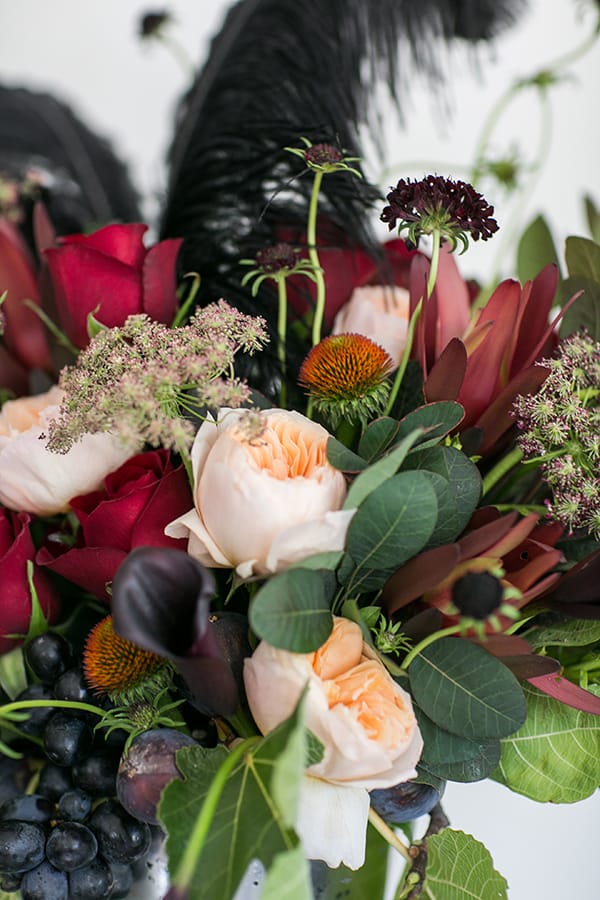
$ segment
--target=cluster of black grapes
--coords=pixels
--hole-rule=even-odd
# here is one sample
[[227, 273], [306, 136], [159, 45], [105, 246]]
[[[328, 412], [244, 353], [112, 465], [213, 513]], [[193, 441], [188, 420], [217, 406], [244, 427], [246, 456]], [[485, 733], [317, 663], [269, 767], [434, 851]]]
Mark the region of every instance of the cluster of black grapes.
[[[82, 711], [45, 706], [33, 709], [19, 729], [44, 747], [35, 793], [23, 793], [23, 770], [33, 771], [25, 762], [3, 758], [4, 775], [0, 779], [0, 889], [6, 892], [20, 891], [22, 900], [115, 900], [126, 897], [136, 878], [146, 873], [146, 862], [156, 830], [128, 813], [116, 797], [117, 774], [126, 736], [123, 731], [94, 734], [92, 715]], [[49, 632], [32, 640], [25, 650], [27, 662], [39, 682], [28, 686], [15, 700], [66, 700], [97, 704], [98, 700], [89, 694], [80, 668], [73, 666], [70, 645], [59, 635]]]

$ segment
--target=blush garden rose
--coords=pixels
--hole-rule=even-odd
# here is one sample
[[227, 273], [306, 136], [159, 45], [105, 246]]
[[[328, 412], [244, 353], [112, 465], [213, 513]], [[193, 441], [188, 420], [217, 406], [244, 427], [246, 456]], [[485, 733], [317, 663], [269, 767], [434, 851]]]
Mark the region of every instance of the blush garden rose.
[[106, 475], [117, 468], [131, 455], [131, 451], [109, 434], [86, 435], [65, 454], [50, 452], [45, 445], [44, 434], [50, 420], [57, 415], [64, 392], [56, 386], [45, 393], [4, 403], [0, 416], [0, 502], [10, 509], [45, 516], [67, 511], [72, 497], [98, 489]]
[[[261, 732], [268, 733], [291, 715], [307, 686], [305, 725], [324, 744], [323, 760], [307, 769], [308, 780], [303, 789], [297, 827], [309, 858], [324, 859], [332, 868], [343, 862], [351, 868], [358, 868], [364, 860], [364, 842], [369, 805], [368, 790], [390, 787], [413, 778], [423, 745], [410, 697], [391, 677], [372, 649], [363, 640], [360, 626], [346, 619], [335, 617], [333, 631], [323, 646], [314, 653], [298, 654], [276, 648], [262, 641], [244, 665], [244, 680], [249, 707]], [[350, 805], [353, 813], [344, 816], [345, 803]], [[328, 809], [336, 811], [332, 819], [322, 812]], [[340, 827], [340, 819], [348, 824]]]
[[346, 531], [355, 510], [341, 510], [347, 492], [344, 476], [330, 465], [325, 454], [329, 432], [298, 412], [275, 409], [259, 413], [240, 410], [221, 409], [216, 422], [210, 418], [199, 429], [191, 453], [194, 478], [194, 509], [169, 524], [165, 533], [172, 537], [189, 537], [188, 552], [208, 567], [231, 567], [243, 578], [277, 572], [297, 561], [319, 552], [343, 549]]

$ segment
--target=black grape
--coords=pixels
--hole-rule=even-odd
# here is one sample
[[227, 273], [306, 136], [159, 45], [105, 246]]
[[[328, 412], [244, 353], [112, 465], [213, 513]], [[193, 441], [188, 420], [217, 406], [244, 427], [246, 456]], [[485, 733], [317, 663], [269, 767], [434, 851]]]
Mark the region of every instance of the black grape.
[[22, 900], [69, 900], [69, 888], [67, 874], [57, 870], [47, 860], [25, 874], [20, 887]]
[[0, 871], [7, 873], [16, 873], [25, 872], [39, 865], [44, 859], [46, 838], [44, 829], [37, 823], [8, 821], [0, 823]]
[[47, 632], [34, 638], [25, 646], [24, 653], [26, 661], [34, 673], [43, 683], [50, 685], [67, 669], [71, 661], [72, 655], [70, 644], [61, 635], [51, 632]]

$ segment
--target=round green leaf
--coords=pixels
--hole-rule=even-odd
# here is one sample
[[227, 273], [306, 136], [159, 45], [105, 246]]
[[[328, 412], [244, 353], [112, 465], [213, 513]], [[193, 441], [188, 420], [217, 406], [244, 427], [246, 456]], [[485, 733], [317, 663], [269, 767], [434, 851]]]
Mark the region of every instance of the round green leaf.
[[525, 691], [528, 708], [527, 720], [517, 733], [502, 741], [501, 760], [492, 777], [513, 790], [539, 802], [572, 803], [588, 797], [600, 784], [600, 716], [580, 711], [566, 705], [527, 685]]
[[525, 720], [527, 710], [522, 688], [512, 673], [497, 659], [481, 648], [466, 640], [448, 637], [436, 641], [415, 657], [409, 668], [411, 692], [417, 704], [433, 722], [444, 729], [467, 739], [491, 740], [508, 736], [517, 730]]
[[251, 627], [257, 635], [275, 647], [301, 653], [311, 652], [319, 648], [327, 639], [332, 630], [333, 622], [330, 606], [336, 582], [332, 572], [292, 568], [270, 579], [260, 589], [251, 605], [249, 615]]
[[427, 771], [443, 779], [462, 782], [468, 782], [480, 780], [488, 776], [497, 766], [500, 756], [500, 742], [496, 740], [492, 741], [473, 741], [442, 729], [429, 719], [417, 706], [415, 711], [424, 743], [424, 748], [420, 763]]

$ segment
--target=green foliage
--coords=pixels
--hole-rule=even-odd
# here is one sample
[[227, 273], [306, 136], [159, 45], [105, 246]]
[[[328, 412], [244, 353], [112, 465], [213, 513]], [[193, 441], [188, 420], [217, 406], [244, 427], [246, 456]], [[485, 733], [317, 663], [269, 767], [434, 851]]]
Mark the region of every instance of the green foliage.
[[[201, 746], [184, 748], [177, 753], [177, 763], [184, 780], [174, 780], [165, 788], [159, 807], [160, 820], [168, 835], [166, 845], [172, 884], [177, 888], [186, 888], [188, 900], [231, 900], [251, 859], [260, 859], [270, 874], [270, 891], [281, 890], [272, 896], [288, 897], [292, 900], [305, 900], [306, 867], [301, 864], [299, 854], [293, 852], [298, 846], [298, 839], [289, 824], [294, 816], [307, 754], [297, 751], [305, 736], [301, 704], [293, 716], [264, 738], [247, 740], [230, 754], [222, 745], [210, 750]], [[293, 884], [295, 893], [284, 894], [288, 881]], [[198, 840], [199, 822], [207, 826]], [[281, 789], [284, 778], [290, 782], [287, 788]]]
[[350, 487], [344, 505], [344, 509], [350, 509], [360, 506], [367, 497], [398, 471], [411, 447], [415, 444], [422, 432], [419, 428], [411, 432], [388, 454], [359, 474]]
[[333, 627], [331, 604], [336, 584], [335, 577], [331, 571], [299, 568], [291, 568], [269, 579], [257, 593], [250, 607], [250, 624], [257, 636], [276, 647], [300, 653], [313, 652], [326, 641]]
[[563, 303], [580, 290], [584, 294], [566, 312], [561, 322], [560, 332], [562, 337], [570, 334], [584, 326], [595, 341], [600, 340], [600, 246], [595, 241], [579, 237], [568, 237], [566, 243], [565, 253], [569, 276], [563, 283], [562, 288]]
[[552, 624], [534, 627], [528, 630], [524, 636], [534, 649], [546, 647], [580, 647], [590, 645], [600, 641], [600, 621], [594, 620], [587, 620], [571, 619]]
[[492, 777], [516, 792], [540, 802], [569, 803], [576, 802], [590, 796], [600, 784], [600, 717], [574, 709], [527, 685], [524, 689], [528, 708], [527, 719], [517, 733], [503, 740], [500, 762]]
[[416, 712], [420, 730], [424, 741], [424, 750], [419, 764], [426, 771], [443, 779], [461, 782], [478, 781], [488, 776], [497, 766], [500, 756], [500, 744], [499, 740], [489, 741], [474, 741], [449, 732], [437, 725], [417, 707]]
[[314, 896], [321, 900], [379, 900], [384, 897], [387, 870], [388, 852], [389, 848], [387, 843], [369, 824], [367, 832], [365, 863], [359, 870], [353, 871], [342, 865], [335, 869], [329, 869], [323, 864], [317, 864], [315, 879], [316, 892]]
[[409, 668], [411, 691], [417, 704], [433, 722], [445, 730], [471, 740], [490, 740], [505, 737], [516, 731], [525, 720], [527, 711], [522, 689], [514, 676], [501, 662], [481, 648], [466, 640], [448, 637], [439, 639], [416, 656]]
[[519, 279], [523, 284], [527, 281], [534, 279], [543, 268], [550, 263], [560, 264], [552, 235], [546, 220], [539, 214], [525, 230], [520, 239], [517, 250], [517, 274]]
[[313, 900], [313, 895], [309, 863], [304, 857], [301, 846], [297, 846], [291, 850], [285, 851], [276, 855], [262, 887], [261, 900]]
[[422, 897], [426, 900], [494, 900], [506, 900], [508, 885], [504, 877], [494, 869], [492, 858], [485, 846], [470, 835], [460, 831], [447, 828], [440, 833], [427, 838], [426, 844], [428, 856], [428, 861]]
[[584, 205], [587, 222], [592, 239], [596, 242], [600, 244], [600, 212], [592, 199], [588, 195], [584, 199]]

